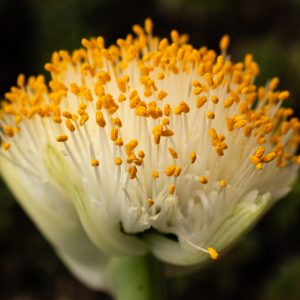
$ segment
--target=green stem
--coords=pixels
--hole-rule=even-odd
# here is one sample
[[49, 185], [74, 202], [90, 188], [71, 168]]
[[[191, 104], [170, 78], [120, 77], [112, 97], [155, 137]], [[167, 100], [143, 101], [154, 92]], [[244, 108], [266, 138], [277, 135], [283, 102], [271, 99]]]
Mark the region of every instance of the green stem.
[[110, 279], [113, 294], [117, 300], [163, 300], [165, 294], [163, 272], [161, 264], [152, 256], [148, 255], [143, 257], [137, 256], [125, 256], [112, 258], [108, 270], [108, 275]]

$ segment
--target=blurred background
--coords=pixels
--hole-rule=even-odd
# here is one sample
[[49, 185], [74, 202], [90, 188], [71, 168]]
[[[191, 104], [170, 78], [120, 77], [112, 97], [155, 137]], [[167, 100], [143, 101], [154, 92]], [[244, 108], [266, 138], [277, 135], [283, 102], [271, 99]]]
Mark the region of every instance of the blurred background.
[[[19, 73], [30, 74], [44, 73], [43, 66], [54, 50], [65, 49], [70, 50], [80, 47], [80, 38], [101, 35], [105, 37], [107, 44], [114, 42], [119, 37], [124, 37], [131, 29], [134, 22], [142, 24], [145, 17], [151, 17], [155, 24], [155, 35], [166, 35], [173, 29], [189, 33], [191, 42], [197, 47], [205, 44], [217, 50], [219, 38], [225, 33], [229, 33], [232, 41], [230, 51], [235, 61], [241, 60], [244, 54], [251, 52], [262, 68], [257, 82], [262, 83], [271, 77], [278, 75], [281, 79], [280, 88], [291, 90], [291, 99], [289, 105], [293, 106], [298, 116], [300, 112], [300, 0], [248, 0], [244, 1], [236, 0], [133, 0], [129, 1], [113, 0], [0, 0], [0, 98], [13, 85]], [[300, 180], [293, 191], [287, 198], [280, 201], [242, 242], [227, 255], [198, 274], [185, 278], [173, 279], [168, 282], [169, 292], [168, 299], [204, 299], [208, 300], [221, 299], [300, 300]], [[88, 300], [111, 299], [106, 295], [88, 290], [71, 276], [58, 259], [52, 249], [39, 233], [0, 180], [0, 299], [28, 300], [39, 299], [84, 299]]]

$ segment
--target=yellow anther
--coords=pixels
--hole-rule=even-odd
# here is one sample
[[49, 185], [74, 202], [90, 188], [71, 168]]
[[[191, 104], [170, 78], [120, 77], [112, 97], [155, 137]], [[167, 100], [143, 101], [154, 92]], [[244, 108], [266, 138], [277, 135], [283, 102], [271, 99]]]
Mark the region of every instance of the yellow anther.
[[3, 149], [7, 151], [8, 150], [9, 150], [11, 146], [10, 143], [4, 142], [2, 145]]
[[168, 118], [163, 118], [161, 122], [161, 125], [165, 126], [170, 124], [170, 122]]
[[72, 118], [72, 114], [69, 112], [65, 111], [61, 114], [66, 118], [72, 119], [70, 118]]
[[118, 137], [120, 138], [117, 138], [116, 142], [115, 140], [115, 145], [120, 146], [120, 147], [123, 146], [124, 143], [123, 142], [122, 138]]
[[207, 101], [207, 97], [205, 96], [201, 96], [197, 99], [196, 104], [197, 108], [201, 108]]
[[279, 100], [283, 100], [287, 99], [290, 95], [289, 91], [283, 91], [279, 93], [278, 98]]
[[152, 32], [153, 28], [153, 23], [151, 19], [149, 18], [148, 17], [145, 21], [144, 25], [146, 33], [150, 34]]
[[17, 79], [17, 86], [21, 88], [23, 88], [25, 83], [25, 78], [24, 74], [19, 74], [18, 78]]
[[258, 170], [262, 170], [263, 166], [263, 164], [259, 162], [259, 163], [256, 164], [256, 169]]
[[70, 85], [71, 91], [72, 93], [78, 96], [80, 93], [80, 89], [76, 83], [71, 83], [71, 87]]
[[210, 254], [211, 259], [215, 260], [217, 259], [219, 255], [217, 251], [213, 248], [212, 247], [208, 247], [208, 249], [207, 249], [209, 254]]
[[138, 153], [138, 157], [140, 158], [144, 158], [145, 156], [145, 154], [143, 150], [139, 150]]
[[176, 169], [176, 166], [175, 165], [171, 165], [167, 167], [165, 171], [165, 174], [168, 176], [172, 176], [174, 173]]
[[173, 131], [169, 129], [164, 129], [166, 130], [162, 130], [161, 135], [161, 136], [168, 137], [175, 135], [174, 134], [174, 132]]
[[270, 82], [269, 87], [270, 90], [275, 90], [278, 86], [280, 81], [278, 77], [274, 77]]
[[208, 183], [208, 179], [204, 176], [200, 176], [199, 178], [199, 182], [202, 184], [207, 184]]
[[261, 146], [255, 151], [254, 155], [255, 157], [260, 158], [264, 155], [265, 151], [265, 147]]
[[182, 113], [188, 113], [190, 110], [189, 106], [183, 101], [176, 107], [175, 106], [174, 113], [176, 115], [180, 115]]
[[213, 96], [212, 95], [211, 100], [214, 104], [217, 104], [219, 102], [219, 98], [217, 96]]
[[218, 136], [215, 129], [214, 128], [210, 128], [209, 130], [209, 134], [212, 140], [217, 140], [218, 138]]
[[192, 153], [191, 151], [189, 155], [190, 161], [190, 163], [193, 164], [196, 160], [197, 157], [196, 152], [192, 151]]
[[175, 185], [174, 184], [170, 184], [169, 189], [169, 194], [172, 194], [170, 195], [174, 194], [175, 190]]
[[234, 128], [240, 128], [244, 127], [247, 123], [247, 121], [245, 120], [240, 120], [234, 123]]
[[114, 163], [118, 166], [120, 166], [122, 163], [122, 159], [120, 157], [116, 157], [114, 161]]
[[134, 165], [132, 166], [128, 169], [129, 176], [130, 174], [130, 179], [134, 179], [136, 178], [137, 170], [136, 166]]
[[176, 167], [176, 168], [173, 175], [174, 177], [178, 177], [179, 176], [181, 172], [181, 168], [180, 167]]
[[157, 74], [157, 79], [159, 80], [163, 80], [165, 77], [164, 73], [160, 72]]
[[89, 118], [88, 114], [83, 114], [80, 119], [79, 122], [80, 126], [82, 126], [87, 122]]
[[202, 91], [202, 88], [198, 86], [194, 88], [196, 89], [193, 90], [193, 94], [195, 95], [199, 95]]
[[221, 188], [225, 188], [227, 185], [227, 183], [225, 179], [221, 179], [220, 182], [220, 184]]
[[163, 100], [168, 94], [168, 93], [162, 90], [160, 91], [159, 92], [157, 98], [158, 96], [158, 100]]
[[144, 32], [143, 28], [139, 25], [135, 24], [132, 28], [133, 32], [139, 36], [144, 34]]
[[234, 97], [230, 96], [229, 98], [224, 101], [224, 107], [225, 109], [231, 107], [234, 101]]
[[167, 103], [164, 107], [164, 115], [166, 116], [170, 116], [171, 112], [171, 106], [168, 104]]
[[71, 121], [70, 119], [66, 119], [65, 122], [66, 126], [68, 129], [69, 130], [72, 132], [76, 131], [75, 130], [75, 127]]
[[159, 177], [159, 172], [157, 171], [153, 171], [152, 173], [152, 177], [155, 179]]
[[135, 139], [132, 139], [130, 142], [125, 145], [125, 148], [127, 155], [130, 155], [135, 148], [137, 147], [138, 143], [139, 142]]
[[230, 37], [228, 35], [224, 35], [221, 39], [219, 45], [220, 50], [225, 51], [228, 49], [230, 41]]
[[126, 100], [126, 96], [125, 95], [121, 93], [118, 98], [118, 102], [120, 102], [120, 103]]
[[168, 147], [168, 150], [171, 155], [174, 159], [177, 159], [178, 158], [178, 154], [177, 153], [172, 147]]
[[115, 127], [111, 129], [110, 137], [112, 141], [116, 141], [118, 137], [118, 129]]
[[211, 73], [206, 73], [205, 76], [206, 81], [209, 86], [212, 87], [214, 84], [213, 78]]
[[101, 127], [105, 127], [106, 123], [106, 122], [103, 117], [103, 113], [100, 111], [96, 111], [96, 123]]
[[275, 152], [271, 152], [267, 154], [263, 159], [264, 162], [266, 163], [270, 162], [276, 157], [276, 153]]
[[92, 159], [91, 162], [91, 166], [96, 167], [98, 167], [100, 163], [99, 164], [99, 160], [95, 159]]
[[66, 135], [60, 135], [56, 137], [56, 141], [59, 142], [66, 142], [68, 140], [68, 136]]
[[179, 34], [177, 30], [172, 30], [170, 34], [171, 36], [172, 42], [174, 43], [178, 43], [179, 41]]
[[199, 76], [203, 76], [205, 72], [205, 67], [204, 63], [200, 63], [198, 67], [197, 72]]
[[154, 204], [154, 203], [153, 199], [149, 198], [147, 199], [147, 203], [149, 206], [153, 206]]
[[208, 111], [207, 114], [207, 118], [211, 120], [215, 118], [215, 116], [214, 112], [210, 111]]

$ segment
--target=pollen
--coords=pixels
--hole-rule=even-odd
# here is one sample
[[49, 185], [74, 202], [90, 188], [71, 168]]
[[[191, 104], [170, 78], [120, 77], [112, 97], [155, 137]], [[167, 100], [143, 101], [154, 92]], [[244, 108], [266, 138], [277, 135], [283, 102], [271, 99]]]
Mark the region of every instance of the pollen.
[[60, 135], [56, 137], [56, 141], [59, 142], [66, 142], [68, 140], [68, 136], [66, 135]]
[[218, 253], [214, 248], [210, 247], [206, 250], [209, 252], [211, 259], [215, 260], [217, 259], [219, 255]]
[[98, 167], [100, 163], [99, 164], [99, 160], [95, 159], [92, 159], [91, 162], [91, 166], [96, 167]]

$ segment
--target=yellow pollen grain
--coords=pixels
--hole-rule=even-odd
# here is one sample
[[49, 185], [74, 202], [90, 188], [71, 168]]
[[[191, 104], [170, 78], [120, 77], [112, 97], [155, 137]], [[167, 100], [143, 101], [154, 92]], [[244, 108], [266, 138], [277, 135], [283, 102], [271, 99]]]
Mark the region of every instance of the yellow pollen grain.
[[179, 176], [181, 172], [181, 168], [180, 167], [176, 167], [176, 168], [173, 175], [174, 177], [178, 177]]
[[70, 118], [72, 118], [72, 114], [69, 112], [65, 111], [61, 114], [66, 118], [72, 119]]
[[137, 147], [138, 143], [139, 142], [135, 139], [132, 139], [130, 142], [125, 145], [125, 148], [127, 155], [130, 155], [135, 148]]
[[207, 114], [207, 118], [211, 120], [215, 118], [215, 116], [214, 112], [210, 111], [208, 111]]
[[80, 119], [79, 122], [80, 126], [82, 126], [87, 122], [89, 118], [88, 114], [83, 114]]
[[111, 129], [110, 137], [112, 141], [116, 141], [118, 137], [118, 129], [115, 127]]
[[145, 21], [144, 25], [146, 33], [150, 34], [152, 32], [153, 28], [153, 23], [151, 19], [149, 18], [148, 17]]
[[68, 129], [69, 130], [72, 132], [76, 131], [75, 130], [75, 127], [71, 121], [70, 119], [66, 119], [65, 122], [66, 126]]
[[199, 95], [202, 91], [202, 88], [198, 86], [194, 88], [196, 89], [193, 90], [193, 94], [195, 95]]
[[173, 195], [175, 191], [175, 185], [173, 184], [172, 183], [169, 187], [169, 194]]
[[190, 161], [190, 163], [193, 164], [196, 160], [197, 157], [196, 152], [192, 151], [192, 153], [191, 151], [189, 155]]
[[174, 159], [177, 159], [178, 158], [178, 154], [177, 153], [172, 147], [168, 147], [168, 150], [171, 155]]
[[120, 157], [116, 157], [114, 161], [114, 163], [118, 166], [120, 166], [122, 163], [122, 159]]
[[187, 113], [191, 110], [190, 109], [186, 102], [182, 101], [179, 105], [175, 107], [174, 112], [175, 115], [180, 115], [182, 113]]
[[3, 149], [7, 151], [8, 150], [9, 150], [11, 146], [10, 143], [4, 142], [2, 145]]
[[269, 163], [267, 162], [271, 162], [276, 156], [276, 153], [275, 152], [271, 152], [264, 157], [264, 162]]
[[230, 37], [228, 35], [224, 35], [221, 39], [219, 45], [220, 50], [224, 51], [228, 49], [230, 41]]
[[225, 179], [221, 179], [220, 182], [220, 184], [221, 188], [225, 188], [227, 185], [227, 183]]
[[165, 171], [165, 174], [168, 176], [173, 176], [174, 173], [176, 169], [176, 166], [175, 165], [171, 165], [167, 167]]
[[209, 130], [209, 134], [212, 140], [217, 140], [218, 138], [218, 136], [215, 129], [214, 128], [210, 128]]
[[100, 111], [96, 111], [96, 123], [101, 127], [105, 127], [106, 123], [105, 119], [104, 121], [103, 113]]
[[198, 98], [196, 102], [196, 104], [197, 108], [201, 108], [207, 101], [207, 97], [206, 96], [202, 96]]
[[211, 259], [215, 260], [217, 259], [219, 255], [217, 251], [213, 248], [212, 247], [208, 247], [208, 248], [207, 250], [210, 255]]
[[118, 98], [118, 102], [120, 102], [120, 103], [125, 101], [126, 100], [126, 96], [125, 95], [121, 93]]
[[168, 93], [162, 90], [160, 91], [159, 92], [157, 98], [158, 96], [158, 100], [163, 100], [168, 94]]
[[270, 81], [269, 88], [271, 91], [275, 90], [278, 86], [280, 81], [278, 77], [275, 77]]
[[289, 91], [283, 91], [279, 93], [278, 98], [278, 99], [282, 101], [283, 100], [287, 99], [290, 95]]
[[174, 134], [174, 132], [173, 131], [169, 129], [164, 129], [166, 130], [162, 130], [161, 135], [161, 136], [168, 137], [175, 135]]
[[245, 120], [240, 120], [234, 123], [234, 128], [240, 128], [244, 127], [247, 123], [247, 121]]
[[163, 80], [165, 77], [164, 73], [160, 72], [157, 74], [157, 79], [159, 80]]
[[139, 150], [138, 153], [138, 157], [140, 158], [144, 158], [145, 156], [145, 154], [143, 150]]
[[59, 142], [66, 142], [68, 140], [68, 136], [66, 135], [60, 135], [56, 137], [56, 141]]
[[213, 96], [212, 95], [211, 100], [214, 104], [216, 104], [220, 101], [219, 100], [217, 96]]
[[99, 164], [99, 160], [95, 159], [92, 159], [91, 162], [91, 166], [96, 167], [98, 167], [100, 163]]
[[171, 106], [168, 104], [167, 103], [164, 107], [164, 115], [168, 117], [169, 115], [170, 117], [171, 111]]
[[128, 169], [129, 176], [130, 174], [130, 179], [135, 179], [136, 178], [137, 170], [136, 166], [135, 165], [131, 167]]
[[150, 198], [148, 198], [147, 201], [147, 203], [149, 206], [153, 206], [154, 204], [154, 200]]
[[208, 183], [208, 179], [204, 176], [200, 176], [199, 178], [199, 182], [202, 184], [207, 184]]
[[156, 179], [157, 178], [159, 177], [159, 172], [154, 170], [152, 173], [152, 178]]
[[230, 97], [224, 101], [224, 107], [225, 109], [231, 107], [234, 101], [234, 98], [232, 97]]

